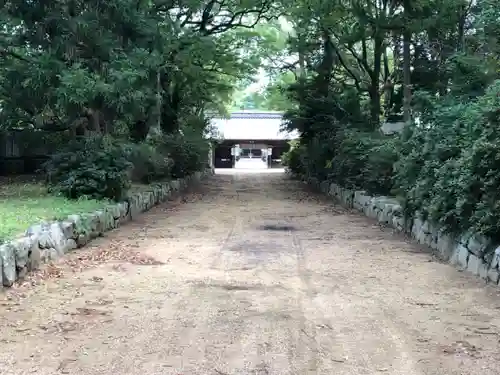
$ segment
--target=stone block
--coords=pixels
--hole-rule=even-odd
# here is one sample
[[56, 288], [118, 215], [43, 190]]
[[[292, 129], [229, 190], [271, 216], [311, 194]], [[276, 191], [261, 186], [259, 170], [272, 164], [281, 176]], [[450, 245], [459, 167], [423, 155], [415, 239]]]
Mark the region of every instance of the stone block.
[[155, 204], [154, 199], [154, 195], [152, 192], [148, 191], [144, 192], [143, 192], [141, 196], [142, 204], [142, 211], [144, 212], [150, 210]]
[[467, 244], [471, 235], [470, 233], [466, 233], [459, 236], [461, 237], [458, 238], [458, 242], [464, 246], [467, 247]]
[[457, 243], [457, 244], [453, 250], [452, 255], [450, 258], [450, 263], [459, 267], [466, 270], [468, 261], [469, 255], [468, 249], [466, 247], [459, 243]]
[[18, 273], [25, 269], [29, 271], [39, 268], [40, 264], [40, 252], [38, 239], [35, 235], [30, 237], [25, 237], [19, 238], [14, 240], [8, 244], [13, 248], [15, 256], [16, 268]]
[[366, 216], [373, 219], [377, 219], [378, 215], [378, 213], [374, 206], [372, 206], [371, 204], [366, 207], [365, 211], [364, 211]]
[[160, 190], [158, 186], [154, 186], [151, 192], [152, 194], [152, 200], [154, 205], [156, 205], [160, 203]]
[[32, 271], [40, 268], [42, 262], [41, 257], [41, 249], [39, 248], [37, 239], [35, 237], [35, 241], [33, 244], [29, 258], [27, 266], [27, 271]]
[[48, 231], [50, 227], [50, 223], [46, 222], [44, 222], [31, 226], [26, 230], [25, 235], [28, 236], [39, 236], [42, 232], [47, 231]]
[[[178, 191], [180, 188], [180, 181], [178, 180], [174, 180], [170, 181], [170, 186], [173, 191]], [[311, 181], [312, 186], [313, 185], [317, 185], [317, 181]]]
[[63, 233], [65, 238], [76, 238], [77, 235], [76, 230], [76, 226], [75, 222], [67, 220], [64, 220], [60, 222], [61, 229]]
[[427, 220], [422, 222], [420, 230], [426, 234], [431, 234], [433, 230], [432, 227], [432, 226]]
[[57, 259], [60, 257], [56, 249], [52, 248], [47, 248], [45, 249], [41, 249], [41, 261], [45, 263], [56, 260]]
[[116, 220], [118, 220], [119, 219], [121, 215], [121, 211], [120, 206], [119, 204], [111, 204], [106, 207], [106, 211]]
[[494, 268], [498, 267], [500, 264], [500, 247], [497, 247], [494, 252], [493, 255], [492, 260], [490, 264], [491, 267]]
[[468, 239], [466, 243], [466, 247], [468, 248], [470, 252], [478, 256], [482, 256], [484, 253], [486, 249], [490, 244], [490, 240], [484, 236], [475, 234], [472, 234]]
[[479, 271], [482, 261], [480, 258], [475, 255], [470, 253], [468, 259], [466, 270], [469, 272], [473, 273], [475, 275], [479, 275]]
[[132, 220], [136, 218], [141, 212], [139, 196], [137, 193], [129, 198], [129, 213], [130, 217]]
[[97, 218], [97, 232], [101, 234], [116, 227], [116, 222], [111, 211], [106, 208], [107, 209], [95, 211], [94, 214]]
[[427, 221], [425, 221], [418, 217], [415, 217], [412, 224], [411, 229], [411, 234], [414, 239], [421, 244], [435, 249], [437, 246], [437, 230]]
[[392, 218], [390, 207], [387, 206], [389, 205], [387, 205], [377, 212], [377, 220], [379, 223], [388, 224], [389, 224]]
[[9, 243], [0, 245], [0, 256], [2, 267], [2, 282], [3, 286], [9, 287], [13, 285], [16, 280], [16, 276], [17, 276], [16, 272], [15, 253], [14, 247]]
[[436, 239], [436, 249], [440, 255], [442, 259], [447, 260], [449, 260], [453, 253], [454, 248], [458, 245], [451, 235], [445, 233], [439, 232], [438, 233]]
[[422, 231], [423, 222], [419, 217], [415, 217], [412, 224], [411, 233], [412, 237], [417, 238], [419, 237]]
[[404, 231], [405, 229], [405, 218], [402, 216], [393, 215], [392, 218], [392, 227], [397, 230], [400, 231]]
[[432, 249], [436, 247], [435, 242], [436, 244], [436, 236], [432, 233], [425, 233], [424, 241], [422, 244]]
[[366, 191], [358, 190], [360, 191], [354, 191], [354, 196], [357, 201], [359, 201], [361, 199], [365, 198], [367, 195]]
[[76, 241], [77, 245], [77, 247], [82, 247], [86, 245], [90, 240], [90, 237], [88, 233], [80, 233]]
[[82, 229], [82, 220], [80, 215], [73, 214], [75, 215], [69, 215], [65, 221], [72, 222], [74, 226], [74, 237], [77, 237], [78, 234], [81, 233]]
[[119, 222], [122, 216], [121, 217], [122, 212], [120, 206], [116, 205], [108, 207], [104, 210], [104, 214], [102, 226], [103, 226], [103, 231], [107, 231], [118, 227]]
[[479, 258], [480, 262], [479, 268], [478, 269], [478, 273], [479, 277], [483, 280], [488, 281], [488, 276], [489, 268], [487, 263], [485, 263], [483, 259]]
[[487, 275], [488, 281], [493, 283], [495, 284], [499, 284], [500, 280], [500, 272], [498, 268], [490, 268], [488, 271]]
[[365, 191], [356, 191], [354, 192], [353, 201], [353, 208], [360, 211], [364, 212], [364, 210], [367, 204], [371, 198], [370, 196], [367, 196]]
[[379, 222], [382, 222], [386, 224], [391, 224], [391, 226], [393, 221], [392, 219], [395, 214], [397, 215], [397, 211], [400, 206], [396, 204], [392, 203], [385, 203], [387, 204], [383, 205], [382, 209], [378, 214], [378, 218]]
[[120, 202], [122, 203], [118, 203], [119, 215], [120, 219], [121, 219], [127, 216], [128, 210], [128, 202]]
[[430, 246], [433, 240], [433, 238], [432, 234], [426, 233], [424, 231], [420, 231], [415, 238], [415, 239], [419, 244], [427, 246]]
[[340, 192], [340, 199], [343, 205], [349, 208], [352, 208], [353, 206], [353, 198], [354, 194], [352, 190], [346, 189], [341, 189]]
[[328, 194], [330, 186], [330, 183], [327, 181], [322, 181], [320, 184], [320, 191], [324, 194]]
[[50, 223], [44, 223], [32, 226], [26, 232], [26, 237], [37, 237], [38, 245], [40, 249], [54, 248], [61, 255], [65, 253], [66, 237], [60, 222], [54, 222]]
[[[31, 251], [35, 237], [36, 236], [30, 237], [24, 237], [16, 239], [6, 245], [12, 247], [15, 255], [16, 268], [19, 269], [26, 267], [29, 261], [29, 256], [31, 255]], [[36, 245], [38, 246], [38, 242]]]
[[102, 234], [103, 230], [100, 218], [97, 213], [90, 213], [88, 214], [81, 215], [82, 223], [82, 227], [83, 231], [80, 234], [84, 233], [91, 239], [97, 238]]
[[333, 196], [331, 197], [336, 197], [337, 195], [338, 189], [338, 185], [334, 184], [336, 183], [331, 183], [329, 186], [328, 195]]
[[368, 195], [364, 194], [366, 195], [361, 195], [359, 196], [359, 200], [360, 204], [364, 207], [368, 207], [370, 205], [373, 198], [372, 196]]
[[66, 247], [67, 251], [71, 251], [77, 248], [78, 246], [76, 240], [72, 238], [69, 238], [66, 243]]

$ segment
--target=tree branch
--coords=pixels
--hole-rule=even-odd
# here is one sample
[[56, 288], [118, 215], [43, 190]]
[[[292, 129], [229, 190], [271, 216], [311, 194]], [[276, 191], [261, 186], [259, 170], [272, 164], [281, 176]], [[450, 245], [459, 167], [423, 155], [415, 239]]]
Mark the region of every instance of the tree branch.
[[16, 59], [26, 62], [30, 63], [33, 62], [29, 59], [25, 57], [20, 54], [8, 49], [2, 48], [0, 46], [0, 55], [6, 57], [13, 57]]
[[335, 51], [338, 58], [338, 60], [342, 66], [353, 79], [355, 85], [357, 89], [361, 91], [360, 82], [360, 80], [354, 72], [348, 66], [345, 61], [343, 56], [342, 56], [341, 52], [336, 45], [333, 42], [331, 43]]
[[[267, 16], [273, 6], [273, 1], [269, 0], [265, 0], [257, 9], [247, 9], [236, 11], [227, 10], [223, 12], [223, 8], [225, 4], [224, 0], [220, 1], [216, 0], [210, 0], [208, 4], [203, 8], [201, 21], [196, 21], [186, 20], [184, 25], [196, 26], [199, 32], [206, 36], [218, 34], [222, 33], [236, 27], [249, 28], [254, 28], [262, 19], [269, 20], [279, 17], [277, 15]], [[212, 24], [217, 15], [228, 19], [217, 24]], [[255, 20], [249, 24], [246, 24], [243, 19], [249, 16], [256, 16]], [[218, 14], [212, 14], [216, 7]]]

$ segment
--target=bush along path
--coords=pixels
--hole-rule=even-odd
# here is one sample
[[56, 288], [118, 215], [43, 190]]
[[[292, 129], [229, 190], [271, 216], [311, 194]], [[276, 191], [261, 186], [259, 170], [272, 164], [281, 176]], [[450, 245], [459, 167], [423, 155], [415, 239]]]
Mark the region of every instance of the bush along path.
[[11, 287], [16, 281], [25, 277], [28, 272], [38, 269], [42, 264], [55, 260], [70, 251], [84, 246], [93, 239], [112, 229], [134, 218], [141, 213], [170, 198], [174, 193], [183, 191], [189, 184], [198, 182], [203, 178], [213, 173], [211, 169], [206, 169], [205, 171], [197, 172], [187, 177], [167, 182], [150, 185], [148, 190], [135, 193], [125, 200], [115, 204], [109, 204], [105, 207], [92, 213], [81, 215], [69, 215], [65, 220], [41, 223], [30, 227], [26, 231], [25, 236], [0, 245], [0, 285]]
[[360, 191], [344, 188], [337, 184], [326, 181], [320, 182], [315, 179], [302, 178], [307, 182], [335, 199], [346, 207], [356, 209], [368, 217], [377, 220], [380, 224], [389, 226], [400, 232], [409, 235], [420, 244], [432, 249], [440, 259], [446, 261], [462, 270], [470, 272], [488, 282], [498, 285], [500, 281], [500, 246], [487, 237], [470, 232], [455, 236], [450, 234], [428, 220], [424, 220], [417, 211], [410, 217], [404, 215], [403, 208], [397, 199], [384, 196], [373, 196], [364, 191]]

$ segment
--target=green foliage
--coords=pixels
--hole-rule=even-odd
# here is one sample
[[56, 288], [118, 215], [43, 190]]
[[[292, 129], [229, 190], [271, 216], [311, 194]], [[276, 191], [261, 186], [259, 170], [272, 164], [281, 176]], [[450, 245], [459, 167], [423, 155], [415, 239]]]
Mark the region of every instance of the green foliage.
[[37, 2], [32, 4], [22, 0], [6, 0], [0, 9], [2, 32], [0, 36], [0, 123], [2, 127], [39, 128], [78, 131], [81, 135], [88, 131], [99, 131], [116, 136], [139, 122], [143, 124], [138, 141], [144, 140], [150, 126], [160, 124], [168, 133], [180, 131], [179, 124], [193, 114], [222, 110], [231, 100], [236, 83], [254, 76], [267, 50], [278, 37], [266, 27], [262, 32], [249, 26], [260, 24], [274, 8], [273, 2], [257, 0], [239, 1], [229, 0], [215, 6], [213, 1], [187, 2], [138, 2], [129, 0], [91, 1], [58, 1], [48, 4]]
[[411, 211], [418, 210], [432, 220], [441, 224], [450, 231], [459, 232], [471, 230], [500, 240], [500, 195], [498, 188], [500, 181], [500, 139], [496, 130], [500, 124], [499, 107], [500, 109], [500, 81], [496, 81], [483, 95], [472, 101], [463, 102], [445, 98], [435, 103], [432, 113], [432, 125], [424, 127], [414, 127], [406, 136], [400, 159], [396, 166], [396, 179], [400, 192], [405, 192], [407, 209]]
[[[409, 215], [420, 214], [450, 231], [459, 234], [470, 231], [483, 234], [500, 242], [500, 133], [500, 67], [499, 8], [495, 1], [465, 2], [458, 0], [402, 2], [364, 2], [346, 0], [342, 2], [321, 2], [313, 1], [283, 2], [293, 30], [288, 47], [291, 54], [298, 57], [295, 66], [282, 65], [300, 78], [289, 84], [287, 99], [293, 103], [285, 116], [288, 129], [301, 131], [300, 143], [286, 155], [286, 163], [294, 172], [316, 180], [332, 180], [347, 187], [366, 190], [375, 194], [396, 194], [401, 198]], [[379, 132], [380, 125], [387, 121], [401, 121], [404, 115], [413, 117], [401, 135], [387, 136]]]
[[390, 194], [393, 187], [393, 165], [398, 159], [398, 139], [375, 133], [347, 130], [342, 133], [335, 155], [329, 163], [331, 171], [328, 176], [329, 179], [336, 181], [340, 184], [349, 188], [356, 189], [362, 189], [374, 194]]
[[54, 154], [44, 167], [48, 177], [47, 181], [50, 191], [71, 199], [76, 199], [82, 197], [88, 197], [98, 199], [110, 199], [119, 200], [125, 197], [130, 185], [129, 172], [132, 166], [127, 157], [126, 151], [120, 142], [109, 137], [95, 136], [88, 137], [72, 142], [64, 149]]
[[138, 182], [147, 184], [158, 181], [170, 179], [172, 167], [174, 162], [151, 144], [143, 143], [139, 144], [130, 144], [127, 148], [127, 159], [132, 163], [133, 167], [131, 173], [131, 178], [133, 182]]
[[304, 176], [306, 172], [304, 168], [304, 159], [305, 153], [307, 149], [297, 141], [292, 141], [290, 145], [290, 149], [282, 155], [282, 164], [295, 174], [300, 176]]
[[[89, 0], [66, 0], [47, 2], [27, 2], [23, 0], [5, 0], [0, 8], [1, 31], [0, 36], [0, 130], [27, 130], [34, 135], [34, 142], [23, 141], [23, 151], [38, 150], [41, 134], [47, 134], [51, 142], [44, 142], [48, 149], [56, 152], [46, 166], [52, 190], [72, 199], [84, 195], [117, 199], [123, 196], [131, 180], [147, 183], [158, 180], [183, 177], [206, 166], [208, 146], [204, 138], [214, 134], [206, 118], [206, 113], [221, 112], [231, 101], [233, 92], [238, 82], [251, 80], [271, 47], [280, 38], [271, 28], [262, 26], [264, 19], [274, 19], [275, 3], [265, 0], [191, 1], [179, 2], [116, 0], [103, 1]], [[78, 138], [60, 151], [59, 145]], [[160, 143], [146, 143], [154, 137], [161, 139]], [[126, 140], [120, 145], [111, 138]], [[88, 134], [101, 134], [98, 140]], [[134, 166], [128, 175], [129, 164]], [[127, 144], [130, 139], [137, 145]]]
[[201, 170], [207, 166], [209, 149], [209, 143], [200, 133], [186, 127], [184, 134], [161, 135], [153, 142], [161, 152], [169, 157], [173, 162], [170, 168], [170, 173], [173, 179], [182, 178], [195, 172]]

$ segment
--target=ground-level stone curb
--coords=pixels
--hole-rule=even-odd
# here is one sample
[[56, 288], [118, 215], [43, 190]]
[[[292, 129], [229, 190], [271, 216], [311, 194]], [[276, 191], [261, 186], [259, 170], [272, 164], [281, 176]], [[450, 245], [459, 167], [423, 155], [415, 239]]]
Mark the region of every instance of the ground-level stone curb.
[[60, 257], [72, 250], [85, 246], [88, 242], [123, 223], [133, 219], [139, 214], [168, 199], [173, 193], [183, 191], [190, 183], [195, 183], [207, 176], [213, 174], [212, 168], [205, 171], [196, 173], [184, 179], [150, 185], [150, 189], [133, 195], [123, 202], [108, 205], [92, 213], [81, 215], [70, 215], [65, 220], [54, 222], [47, 222], [34, 225], [27, 229], [25, 236], [4, 244], [0, 245], [0, 286], [11, 287], [17, 279], [22, 279], [30, 271], [38, 268], [41, 264]]
[[472, 273], [489, 283], [500, 284], [500, 247], [489, 239], [473, 233], [467, 233], [460, 236], [453, 236], [443, 231], [433, 223], [422, 219], [420, 214], [416, 212], [412, 215], [413, 219], [406, 219], [399, 201], [392, 197], [376, 196], [369, 195], [364, 191], [356, 191], [344, 188], [334, 183], [326, 182], [319, 182], [314, 179], [310, 179], [294, 175], [288, 171], [287, 172], [291, 177], [300, 179], [320, 189], [323, 193], [333, 197], [344, 206], [361, 212], [366, 216], [376, 220], [380, 223], [391, 227], [398, 231], [406, 233], [419, 243], [432, 249], [442, 259], [462, 270]]

